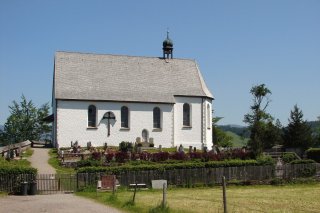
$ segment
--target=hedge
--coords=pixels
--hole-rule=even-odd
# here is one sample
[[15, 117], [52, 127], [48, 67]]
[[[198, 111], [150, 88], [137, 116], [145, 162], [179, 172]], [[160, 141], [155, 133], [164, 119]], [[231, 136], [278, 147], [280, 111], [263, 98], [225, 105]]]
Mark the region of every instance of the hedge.
[[319, 163], [320, 163], [320, 148], [311, 148], [306, 151], [307, 157], [309, 159], [311, 159]]
[[77, 173], [88, 173], [105, 172], [116, 173], [114, 174], [120, 173], [124, 171], [129, 171], [162, 170], [160, 171], [167, 170], [179, 169], [204, 168], [209, 168], [228, 167], [232, 167], [253, 166], [266, 165], [270, 165], [270, 163], [263, 162], [259, 162], [255, 160], [230, 160], [226, 161], [221, 161], [199, 162], [188, 162], [172, 164], [155, 164], [147, 165], [149, 164], [135, 165], [136, 166], [130, 165], [126, 165], [115, 167], [84, 167], [79, 169]]
[[13, 166], [5, 165], [0, 167], [0, 175], [7, 174], [17, 174], [15, 175], [22, 174], [35, 174], [33, 175], [37, 174], [37, 169], [29, 167], [17, 166]]
[[306, 164], [317, 163], [313, 160], [308, 159], [306, 160], [294, 160], [289, 163], [291, 164]]

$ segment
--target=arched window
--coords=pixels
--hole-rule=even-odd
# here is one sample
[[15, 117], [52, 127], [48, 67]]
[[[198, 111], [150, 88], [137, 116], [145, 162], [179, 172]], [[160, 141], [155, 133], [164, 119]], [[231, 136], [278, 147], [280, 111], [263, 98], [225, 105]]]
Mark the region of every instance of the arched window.
[[183, 106], [183, 126], [191, 126], [190, 117], [190, 105], [187, 103], [186, 102]]
[[207, 104], [207, 128], [210, 129], [212, 124], [211, 125], [211, 120], [210, 117], [211, 119], [210, 112], [211, 114], [210, 106], [211, 105]]
[[149, 134], [147, 130], [145, 128], [142, 132], [142, 142], [148, 142], [149, 138]]
[[122, 107], [121, 108], [121, 127], [124, 128], [129, 128], [129, 111], [128, 107], [124, 106]]
[[96, 107], [94, 105], [90, 105], [88, 108], [88, 127], [96, 127]]
[[161, 118], [160, 109], [159, 107], [155, 107], [153, 110], [153, 128], [161, 128]]

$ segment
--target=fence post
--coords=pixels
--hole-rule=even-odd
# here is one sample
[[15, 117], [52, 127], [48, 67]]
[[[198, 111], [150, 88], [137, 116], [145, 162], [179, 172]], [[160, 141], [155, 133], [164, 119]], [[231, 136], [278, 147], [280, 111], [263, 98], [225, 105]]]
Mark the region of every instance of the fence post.
[[137, 186], [137, 182], [135, 185], [133, 198], [132, 202], [135, 203], [135, 199]]
[[166, 197], [167, 191], [167, 187], [166, 183], [163, 183], [163, 196], [162, 207], [165, 208], [166, 204]]
[[224, 209], [224, 213], [227, 213], [227, 204], [226, 191], [226, 187], [225, 176], [223, 176], [222, 179], [223, 193], [223, 201]]

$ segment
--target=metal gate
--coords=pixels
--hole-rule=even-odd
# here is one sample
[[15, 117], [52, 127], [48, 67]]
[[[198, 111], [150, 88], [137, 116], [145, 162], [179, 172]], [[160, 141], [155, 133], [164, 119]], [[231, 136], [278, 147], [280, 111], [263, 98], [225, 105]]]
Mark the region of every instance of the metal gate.
[[77, 189], [77, 175], [75, 174], [38, 174], [37, 177], [37, 188], [38, 194], [48, 194], [67, 193], [72, 193], [76, 191]]

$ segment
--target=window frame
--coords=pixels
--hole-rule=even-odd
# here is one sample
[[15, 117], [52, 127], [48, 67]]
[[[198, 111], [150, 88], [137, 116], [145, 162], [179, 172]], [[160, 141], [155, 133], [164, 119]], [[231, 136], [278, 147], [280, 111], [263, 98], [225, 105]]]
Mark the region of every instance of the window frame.
[[153, 110], [153, 128], [156, 129], [160, 129], [162, 128], [161, 115], [161, 111], [160, 107], [154, 107]]
[[[129, 129], [129, 113], [130, 115], [129, 108], [126, 106], [122, 106], [120, 111], [121, 117], [120, 115], [121, 119], [121, 128], [124, 129]], [[124, 111], [122, 110], [126, 110], [126, 116], [126, 117], [122, 117], [125, 116], [124, 114], [123, 116]], [[124, 125], [125, 124], [127, 125]]]
[[97, 128], [97, 107], [94, 105], [92, 104], [88, 106], [87, 113], [87, 127], [90, 128]]
[[[192, 127], [191, 122], [191, 104], [187, 103], [184, 103], [183, 106], [183, 127]], [[188, 106], [188, 108], [186, 111], [185, 107]]]

